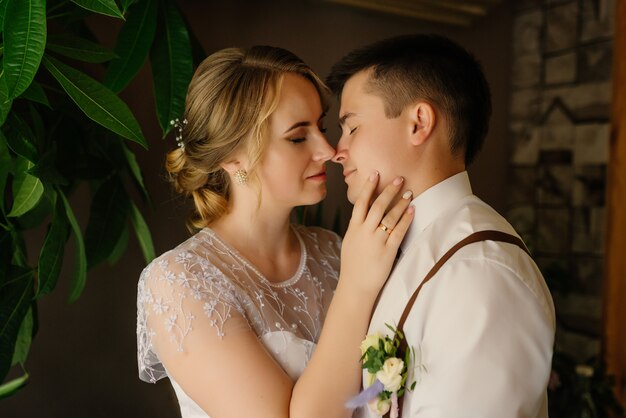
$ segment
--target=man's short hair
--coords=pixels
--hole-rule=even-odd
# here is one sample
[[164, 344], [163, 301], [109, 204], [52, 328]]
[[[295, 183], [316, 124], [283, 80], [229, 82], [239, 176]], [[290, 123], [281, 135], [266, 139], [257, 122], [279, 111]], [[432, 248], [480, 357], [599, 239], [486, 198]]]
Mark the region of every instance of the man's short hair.
[[357, 73], [366, 70], [372, 70], [366, 86], [367, 91], [382, 98], [385, 106], [385, 113], [388, 118], [398, 117], [407, 106], [421, 100], [428, 102], [442, 113], [448, 123], [451, 152], [456, 156], [463, 152], [466, 165], [471, 164], [483, 144], [488, 128], [491, 111], [491, 98], [489, 87], [479, 63], [469, 52], [445, 37], [431, 34], [415, 34], [396, 37], [376, 42], [351, 52], [333, 66], [326, 83], [339, 97], [347, 80]]

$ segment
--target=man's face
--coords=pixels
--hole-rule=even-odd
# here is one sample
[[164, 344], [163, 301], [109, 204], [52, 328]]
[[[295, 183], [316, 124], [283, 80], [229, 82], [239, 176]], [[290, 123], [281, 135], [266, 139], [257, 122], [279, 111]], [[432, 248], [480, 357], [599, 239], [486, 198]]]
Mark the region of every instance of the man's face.
[[339, 116], [342, 134], [337, 146], [337, 153], [333, 159], [334, 162], [342, 164], [344, 177], [348, 187], [348, 201], [354, 203], [367, 179], [374, 171], [379, 171], [380, 179], [376, 195], [397, 176], [402, 172], [402, 162], [406, 157], [407, 136], [411, 131], [411, 126], [404, 113], [396, 118], [390, 119], [385, 115], [383, 98], [371, 93], [365, 92], [369, 75], [369, 71], [361, 71], [350, 78], [345, 84], [341, 97], [341, 104]]

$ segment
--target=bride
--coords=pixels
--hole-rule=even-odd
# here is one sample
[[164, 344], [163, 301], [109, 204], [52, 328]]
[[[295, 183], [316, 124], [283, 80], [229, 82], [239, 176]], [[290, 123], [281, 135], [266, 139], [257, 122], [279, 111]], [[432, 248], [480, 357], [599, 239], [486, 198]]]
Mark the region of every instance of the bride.
[[377, 294], [387, 278], [399, 245], [413, 216], [410, 192], [398, 197], [403, 186], [400, 177], [369, 205], [378, 180], [377, 172], [370, 175], [357, 202], [341, 249], [340, 237], [328, 230], [289, 224], [293, 207], [318, 203], [326, 196], [325, 164], [335, 153], [324, 137], [323, 120], [326, 108], [327, 89], [311, 69], [289, 51], [274, 47], [258, 46], [247, 49], [229, 48], [210, 55], [197, 69], [188, 90], [184, 120], [176, 122], [178, 148], [168, 153], [166, 167], [176, 190], [193, 198], [195, 210], [189, 224], [198, 233], [149, 264], [139, 278], [137, 327], [139, 378], [151, 383], [168, 376], [177, 395], [183, 417], [348, 417], [351, 412], [344, 407], [346, 400], [358, 392], [361, 374], [359, 350]]

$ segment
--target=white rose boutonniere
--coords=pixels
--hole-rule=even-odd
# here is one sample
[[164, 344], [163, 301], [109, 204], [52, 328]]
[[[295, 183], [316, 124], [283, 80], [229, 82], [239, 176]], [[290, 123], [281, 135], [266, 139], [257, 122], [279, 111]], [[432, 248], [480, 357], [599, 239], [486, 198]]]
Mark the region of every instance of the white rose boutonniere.
[[387, 359], [386, 359], [381, 370], [376, 373], [376, 378], [383, 384], [386, 391], [392, 392], [396, 392], [400, 389], [403, 377], [402, 372], [404, 368], [404, 362], [396, 357], [392, 357]]
[[[367, 405], [370, 410], [380, 416], [390, 413], [391, 418], [398, 418], [398, 400], [407, 390], [406, 383], [411, 355], [411, 347], [407, 348], [406, 353], [399, 353], [398, 349], [405, 337], [401, 331], [387, 325], [393, 333], [393, 338], [378, 333], [367, 336], [361, 344], [362, 362], [362, 368], [367, 370], [366, 389], [346, 403], [346, 406], [351, 409], [361, 406]], [[410, 389], [415, 387], [414, 381]]]

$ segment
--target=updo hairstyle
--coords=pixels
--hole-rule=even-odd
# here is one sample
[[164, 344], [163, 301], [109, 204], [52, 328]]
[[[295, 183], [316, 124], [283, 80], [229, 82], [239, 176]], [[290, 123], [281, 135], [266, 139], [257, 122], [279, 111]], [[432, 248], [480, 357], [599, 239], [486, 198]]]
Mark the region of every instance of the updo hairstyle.
[[210, 55], [197, 68], [188, 88], [184, 117], [188, 122], [182, 126], [182, 141], [185, 145], [168, 153], [165, 166], [176, 191], [193, 198], [195, 209], [188, 222], [191, 228], [202, 229], [228, 212], [231, 182], [228, 174], [220, 165], [228, 160], [235, 152], [246, 151], [252, 164], [248, 168], [248, 177], [254, 176], [254, 169], [263, 155], [268, 119], [278, 104], [282, 82], [285, 73], [299, 74], [312, 82], [320, 95], [323, 108], [327, 109], [328, 89], [312, 70], [299, 58], [285, 49], [267, 46], [254, 46], [248, 49], [240, 48], [227, 48]]

